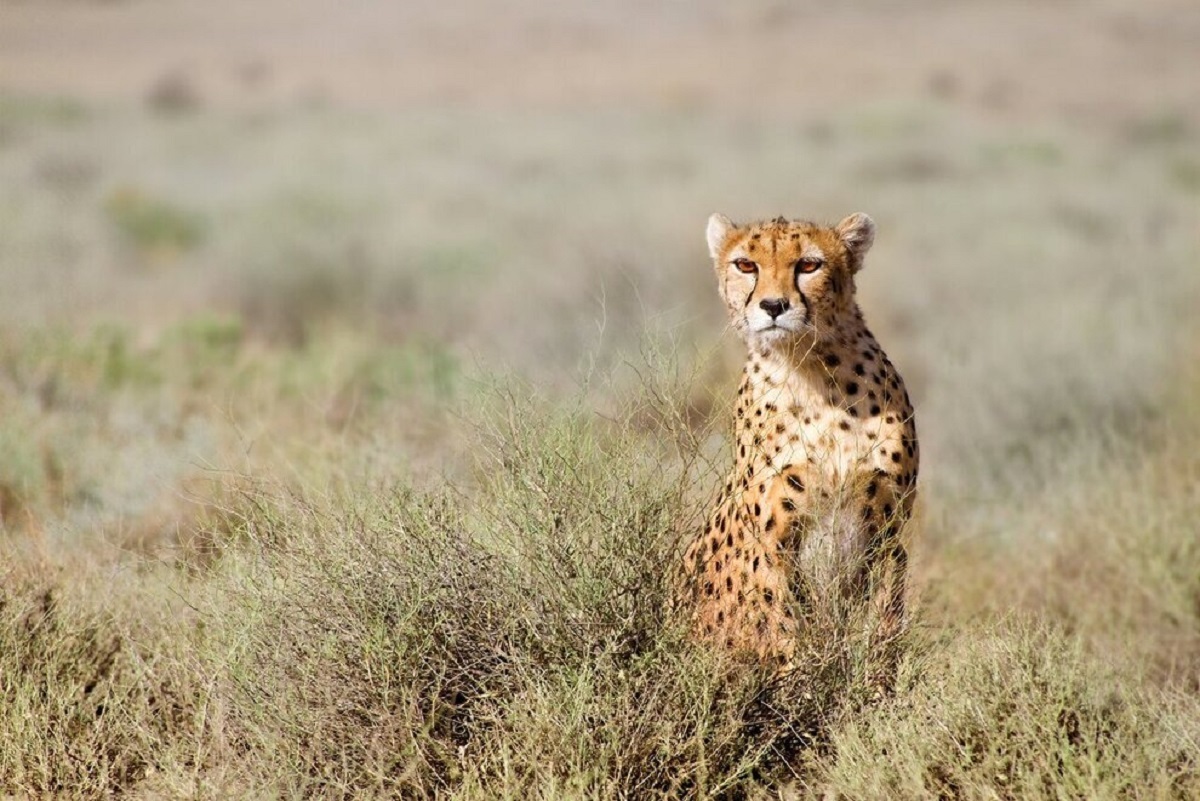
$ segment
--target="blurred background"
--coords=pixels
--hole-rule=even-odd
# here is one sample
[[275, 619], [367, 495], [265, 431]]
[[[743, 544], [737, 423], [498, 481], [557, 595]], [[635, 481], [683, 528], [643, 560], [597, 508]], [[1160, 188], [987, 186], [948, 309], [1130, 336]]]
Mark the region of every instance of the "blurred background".
[[[1004, 0], [367, 2], [363, 0], [0, 0], [0, 687], [0, 796], [281, 797], [533, 797], [766, 797], [771, 763], [813, 797], [1196, 798], [1200, 762], [1200, 5], [1196, 0]], [[923, 453], [911, 581], [914, 641], [894, 700], [855, 703], [851, 647], [829, 644], [851, 668], [827, 674], [805, 717], [773, 712], [797, 751], [776, 750], [754, 685], [726, 682], [663, 622], [666, 565], [728, 463], [727, 428], [743, 349], [726, 327], [702, 233], [714, 210], [740, 221], [784, 215], [832, 222], [864, 210], [879, 226], [858, 290], [867, 321], [904, 376], [915, 405]]]
[[702, 375], [692, 401], [701, 414], [720, 414], [740, 358], [718, 304], [701, 235], [707, 214], [718, 209], [738, 220], [780, 215], [833, 220], [858, 209], [874, 215], [881, 231], [859, 289], [867, 316], [911, 384], [926, 449], [925, 489], [947, 530], [1009, 535], [1013, 493], [1062, 492], [1115, 441], [1149, 442], [1142, 428], [1195, 389], [1197, 263], [1200, 198], [1200, 7], [1189, 0], [818, 2], [507, 3], [231, 2], [5, 2], [0, 12], [0, 515], [11, 542], [135, 544], [174, 542], [198, 512], [196, 483], [224, 470], [268, 471], [313, 480], [445, 470], [448, 456], [471, 445], [455, 439], [455, 407], [481, 373], [518, 375], [549, 397], [575, 392], [594, 366], [617, 367], [649, 339], [677, 342], [680, 359]]

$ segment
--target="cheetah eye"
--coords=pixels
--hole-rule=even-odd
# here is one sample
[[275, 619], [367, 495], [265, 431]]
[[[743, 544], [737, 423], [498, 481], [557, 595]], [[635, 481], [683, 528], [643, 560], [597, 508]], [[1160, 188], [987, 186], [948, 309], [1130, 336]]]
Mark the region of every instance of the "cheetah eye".
[[745, 258], [740, 258], [733, 260], [732, 264], [742, 273], [749, 274], [756, 272], [759, 266], [754, 262]]
[[824, 265], [824, 260], [816, 257], [806, 257], [796, 262], [795, 268], [798, 273], [807, 274], [813, 273], [819, 269]]

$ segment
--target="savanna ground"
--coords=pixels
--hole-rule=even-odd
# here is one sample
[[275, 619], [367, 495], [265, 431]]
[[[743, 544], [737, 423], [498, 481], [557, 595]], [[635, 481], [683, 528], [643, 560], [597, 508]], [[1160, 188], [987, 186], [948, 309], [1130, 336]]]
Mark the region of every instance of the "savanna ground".
[[[1187, 2], [820, 4], [553, 4], [529, 0], [498, 14], [477, 3], [442, 8], [303, 3], [4, 3], [0, 14], [0, 796], [605, 798], [614, 797], [1197, 798], [1200, 782], [1200, 12]], [[798, 680], [785, 684], [688, 643], [666, 611], [669, 569], [722, 471], [739, 348], [724, 328], [701, 232], [712, 210], [741, 219], [782, 214], [830, 219], [864, 209], [881, 227], [859, 289], [868, 319], [910, 384], [924, 447], [912, 593], [913, 623], [892, 697], [873, 696], [853, 627], [813, 619]]]

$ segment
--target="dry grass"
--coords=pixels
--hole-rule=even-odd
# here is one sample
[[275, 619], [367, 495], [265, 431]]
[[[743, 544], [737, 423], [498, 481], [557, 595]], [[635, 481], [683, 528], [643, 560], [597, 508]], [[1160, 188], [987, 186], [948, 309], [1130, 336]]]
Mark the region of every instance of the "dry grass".
[[[999, 61], [944, 74], [922, 52], [896, 70], [894, 20], [871, 4], [820, 18], [831, 48], [852, 30], [889, 73], [874, 101], [791, 108], [803, 87], [772, 66], [769, 109], [748, 113], [740, 73], [764, 66], [749, 53], [706, 94], [695, 85], [692, 48], [711, 59], [713, 24], [696, 25], [655, 63], [623, 59], [567, 108], [577, 74], [547, 75], [533, 52], [512, 73], [543, 76], [495, 96], [479, 81], [462, 102], [350, 111], [333, 101], [284, 103], [288, 77], [245, 67], [277, 102], [236, 104], [184, 69], [189, 97], [142, 106], [0, 93], [0, 796], [75, 797], [840, 798], [1191, 798], [1200, 795], [1200, 545], [1200, 446], [1196, 128], [1193, 109], [1171, 105], [1197, 73], [1172, 59], [1161, 90], [1127, 97], [1091, 73], [1107, 63], [1118, 87], [1135, 84], [1185, 38], [1190, 18], [1161, 2], [1076, 19], [1074, 10], [929, 4], [902, 24], [965, 48], [973, 14], [994, 21], [1007, 50], [1045, 66], [1027, 97]], [[738, 219], [786, 213], [835, 218], [862, 208], [881, 223], [860, 291], [868, 320], [910, 384], [923, 446], [910, 632], [891, 647], [900, 669], [893, 695], [875, 698], [862, 621], [810, 609], [798, 673], [785, 682], [689, 643], [669, 610], [672, 565], [724, 469], [737, 346], [726, 337], [701, 238], [703, 219], [717, 208]], [[743, 17], [712, 17], [736, 42], [775, 25], [783, 38], [818, 21], [759, 3]], [[1027, 20], [1065, 18], [1082, 24], [1079, 37], [1045, 50]], [[600, 55], [613, 48], [616, 16], [598, 14], [591, 23]], [[1106, 21], [1120, 20], [1120, 54], [1105, 57]], [[497, 36], [519, 38], [531, 20], [514, 13]], [[140, 14], [137, 3], [115, 10], [72, 8], [70, 15]], [[39, 26], [33, 8], [0, 37]], [[1087, 64], [1087, 92], [1070, 89]]]
[[[901, 674], [893, 695], [880, 701], [873, 692], [864, 630], [854, 622], [809, 613], [798, 671], [782, 680], [689, 643], [670, 612], [671, 572], [681, 539], [698, 521], [697, 487], [711, 486], [715, 466], [702, 451], [705, 431], [682, 427], [691, 387], [667, 379], [625, 397], [606, 417], [506, 390], [474, 419], [475, 456], [464, 482], [424, 491], [401, 485], [304, 490], [244, 479], [202, 519], [208, 547], [171, 560], [21, 564], [6, 575], [2, 630], [8, 707], [3, 722], [6, 791], [90, 796], [132, 790], [154, 797], [254, 792], [273, 796], [534, 797], [747, 797], [773, 785], [791, 793], [856, 797], [1191, 797], [1200, 787], [1194, 659], [1198, 615], [1191, 516], [1195, 485], [1184, 475], [1147, 505], [1147, 486], [1134, 480], [1118, 492], [1099, 483], [1089, 501], [1109, 499], [1107, 524], [1049, 544], [1034, 569], [1021, 541], [955, 550], [930, 531], [925, 601], [913, 632], [893, 645]], [[1142, 476], [1153, 482], [1196, 446], [1195, 427]], [[633, 423], [648, 416], [664, 422], [650, 436]]]

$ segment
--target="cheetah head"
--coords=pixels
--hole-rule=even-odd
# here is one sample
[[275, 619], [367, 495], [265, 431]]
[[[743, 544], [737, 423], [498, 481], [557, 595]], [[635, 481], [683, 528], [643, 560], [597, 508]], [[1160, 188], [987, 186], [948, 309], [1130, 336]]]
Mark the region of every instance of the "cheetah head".
[[874, 238], [875, 225], [869, 216], [857, 212], [832, 227], [783, 219], [737, 226], [722, 214], [713, 214], [708, 221], [707, 240], [718, 278], [720, 293], [727, 306], [733, 326], [750, 347], [774, 348], [785, 347], [804, 339], [823, 340], [837, 331], [839, 321], [855, 313], [855, 277]]

